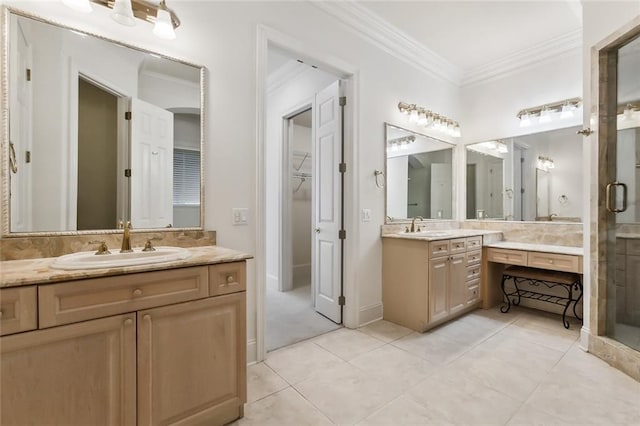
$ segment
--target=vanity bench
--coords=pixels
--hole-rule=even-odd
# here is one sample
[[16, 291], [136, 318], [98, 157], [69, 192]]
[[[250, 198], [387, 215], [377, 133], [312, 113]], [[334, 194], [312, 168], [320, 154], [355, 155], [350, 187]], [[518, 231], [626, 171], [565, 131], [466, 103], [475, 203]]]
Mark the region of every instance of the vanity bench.
[[[482, 275], [483, 308], [487, 309], [497, 305], [502, 302], [506, 304], [501, 307], [501, 312], [508, 312], [511, 304], [518, 305], [523, 298], [531, 299], [541, 302], [546, 302], [562, 306], [563, 325], [568, 328], [569, 324], [566, 317], [569, 307], [573, 303], [573, 312], [576, 318], [581, 319], [577, 307], [578, 303], [582, 300], [582, 277], [583, 261], [582, 257], [583, 249], [579, 247], [569, 247], [553, 245], [524, 243], [505, 241], [501, 241], [484, 246]], [[567, 297], [551, 292], [521, 289], [518, 285], [523, 283], [538, 287], [544, 283], [549, 290], [557, 286], [567, 290]], [[509, 279], [513, 281], [515, 289], [507, 289], [505, 285]]]

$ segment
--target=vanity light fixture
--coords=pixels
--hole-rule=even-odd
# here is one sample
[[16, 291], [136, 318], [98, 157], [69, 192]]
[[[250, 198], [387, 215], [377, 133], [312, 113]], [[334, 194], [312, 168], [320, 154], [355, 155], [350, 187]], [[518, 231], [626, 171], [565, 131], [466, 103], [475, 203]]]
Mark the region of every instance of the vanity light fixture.
[[75, 10], [87, 12], [91, 12], [91, 2], [113, 9], [111, 16], [115, 21], [123, 25], [132, 26], [136, 24], [135, 18], [154, 24], [153, 33], [160, 38], [167, 39], [175, 39], [175, 29], [180, 26], [180, 21], [175, 13], [166, 6], [165, 0], [155, 3], [149, 0], [62, 0], [63, 4]]
[[408, 149], [409, 145], [415, 141], [416, 137], [412, 135], [401, 137], [393, 139], [388, 141], [388, 149], [391, 151], [396, 151], [404, 149]]
[[408, 104], [404, 102], [399, 102], [398, 106], [398, 110], [402, 113], [408, 116], [409, 121], [425, 127], [431, 129], [447, 134], [453, 137], [461, 137], [461, 132], [459, 123], [443, 115], [433, 112], [415, 104]]
[[622, 119], [627, 120], [632, 120], [633, 118], [633, 114], [635, 110], [635, 108], [633, 104], [627, 104], [624, 109], [623, 112]]
[[539, 155], [537, 164], [538, 168], [542, 170], [547, 171], [550, 169], [554, 169], [555, 167], [554, 161], [550, 158], [548, 157], [540, 156]]
[[538, 122], [543, 124], [551, 122], [556, 116], [563, 119], [572, 117], [577, 109], [582, 105], [582, 99], [579, 97], [575, 97], [556, 102], [525, 109], [518, 112], [517, 116], [520, 121], [520, 127], [526, 127], [531, 125], [534, 118], [538, 117]]
[[502, 140], [498, 140], [496, 144], [497, 145], [496, 150], [497, 148], [498, 153], [505, 154], [509, 152], [508, 149], [507, 145]]

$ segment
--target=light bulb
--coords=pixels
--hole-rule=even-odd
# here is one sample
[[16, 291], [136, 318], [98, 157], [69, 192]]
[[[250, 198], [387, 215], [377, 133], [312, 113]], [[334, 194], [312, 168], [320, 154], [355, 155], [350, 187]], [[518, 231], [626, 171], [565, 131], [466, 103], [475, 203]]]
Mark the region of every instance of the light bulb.
[[421, 111], [418, 115], [417, 124], [422, 126], [427, 124], [427, 118], [425, 112]]
[[417, 109], [412, 109], [410, 112], [409, 117], [409, 121], [414, 123], [418, 121], [418, 113]]
[[89, 0], [62, 0], [63, 4], [72, 9], [78, 11], [86, 13], [92, 12], [92, 8], [90, 4]]
[[560, 116], [561, 119], [565, 119], [573, 117], [574, 113], [573, 112], [575, 108], [575, 106], [566, 102], [562, 107], [562, 108]]
[[622, 119], [625, 120], [632, 120], [633, 118], [633, 114], [634, 110], [633, 109], [633, 105], [629, 104], [628, 104], [624, 110]]
[[520, 116], [520, 127], [527, 127], [531, 125], [531, 118], [529, 113], [527, 111]]
[[547, 168], [550, 169], [554, 169], [555, 167], [554, 161], [550, 159], [547, 159]]
[[506, 144], [502, 142], [498, 142], [497, 145], [497, 150], [498, 152], [503, 154], [508, 153], [508, 148]]
[[455, 137], [461, 137], [461, 130], [459, 125], [456, 121], [454, 124], [454, 128], [453, 135]]
[[171, 16], [169, 12], [166, 8], [164, 0], [160, 4], [157, 13], [156, 22], [153, 31], [154, 34], [160, 38], [168, 40], [172, 40], [176, 38], [176, 36], [171, 19]]
[[551, 114], [550, 110], [546, 107], [543, 107], [543, 108], [540, 113], [539, 122], [540, 123], [549, 123], [551, 120]]
[[131, 0], [115, 0], [113, 11], [110, 15], [112, 19], [121, 24], [127, 26], [135, 26], [135, 21], [132, 8]]

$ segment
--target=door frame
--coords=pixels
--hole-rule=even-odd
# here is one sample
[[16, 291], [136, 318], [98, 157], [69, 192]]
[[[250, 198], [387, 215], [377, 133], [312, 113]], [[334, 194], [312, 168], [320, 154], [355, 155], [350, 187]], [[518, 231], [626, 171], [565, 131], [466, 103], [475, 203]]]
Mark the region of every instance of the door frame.
[[[291, 37], [265, 25], [259, 24], [257, 28], [256, 71], [256, 121], [257, 143], [256, 168], [256, 253], [255, 261], [256, 305], [256, 340], [248, 342], [249, 348], [249, 360], [253, 361], [252, 351], [256, 351], [255, 361], [263, 361], [266, 356], [265, 336], [266, 316], [265, 308], [266, 274], [266, 166], [265, 158], [266, 104], [267, 55], [269, 43], [283, 48], [307, 59], [337, 76], [345, 82], [345, 94], [347, 98], [347, 105], [345, 109], [344, 130], [345, 160], [347, 164], [347, 172], [345, 176], [344, 207], [345, 227], [347, 234], [344, 246], [344, 294], [346, 302], [343, 308], [343, 325], [354, 329], [358, 324], [358, 298], [356, 284], [356, 268], [358, 256], [358, 213], [359, 200], [358, 165], [355, 160], [358, 156], [359, 72], [358, 68], [337, 58], [329, 52], [323, 52], [315, 45], [306, 43], [295, 37]], [[311, 56], [308, 52], [314, 52]]]
[[[281, 164], [281, 206], [279, 242], [280, 254], [279, 270], [278, 275], [279, 279], [279, 283], [278, 287], [279, 291], [283, 291], [287, 288], [286, 283], [292, 283], [289, 289], [293, 289], [293, 251], [292, 244], [286, 243], [292, 240], [293, 235], [292, 226], [292, 198], [291, 173], [293, 146], [289, 126], [290, 121], [297, 115], [308, 110], [313, 110], [313, 99], [308, 99], [286, 112], [282, 118], [282, 130], [283, 144]], [[312, 296], [315, 303], [314, 283], [312, 278]], [[312, 145], [315, 131], [312, 125]], [[312, 264], [314, 260], [312, 255]]]

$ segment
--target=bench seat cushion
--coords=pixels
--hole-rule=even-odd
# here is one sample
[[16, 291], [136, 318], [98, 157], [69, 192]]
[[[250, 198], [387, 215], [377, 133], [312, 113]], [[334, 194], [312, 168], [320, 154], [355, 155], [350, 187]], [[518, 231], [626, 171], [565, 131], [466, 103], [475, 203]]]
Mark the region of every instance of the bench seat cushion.
[[580, 280], [579, 275], [574, 273], [541, 269], [518, 266], [509, 266], [504, 270], [503, 275], [507, 275], [511, 277], [525, 278], [543, 281], [558, 283], [559, 284], [570, 285]]

